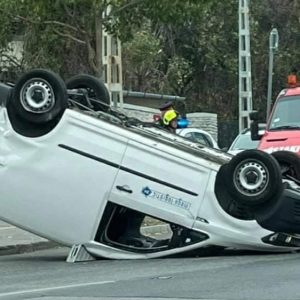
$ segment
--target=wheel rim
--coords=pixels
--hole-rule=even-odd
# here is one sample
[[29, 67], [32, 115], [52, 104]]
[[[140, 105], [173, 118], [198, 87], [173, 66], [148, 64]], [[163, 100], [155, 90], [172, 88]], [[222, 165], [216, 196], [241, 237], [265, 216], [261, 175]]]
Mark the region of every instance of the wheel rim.
[[21, 102], [22, 105], [25, 110], [34, 113], [44, 113], [50, 111], [54, 107], [55, 103], [55, 98], [53, 90], [50, 84], [45, 80], [38, 78], [33, 78], [26, 82], [20, 92]]
[[261, 194], [266, 188], [269, 182], [269, 173], [267, 168], [262, 162], [254, 160], [247, 160], [240, 163], [235, 170], [234, 175], [234, 184], [237, 190], [244, 195], [249, 196], [253, 196]]

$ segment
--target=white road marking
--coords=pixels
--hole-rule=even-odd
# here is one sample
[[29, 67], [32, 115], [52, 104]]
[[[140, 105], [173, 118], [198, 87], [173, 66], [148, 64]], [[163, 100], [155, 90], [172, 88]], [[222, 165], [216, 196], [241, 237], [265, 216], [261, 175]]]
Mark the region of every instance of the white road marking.
[[10, 226], [6, 227], [0, 227], [0, 230], [12, 229], [16, 227], [13, 226]]
[[85, 287], [95, 285], [100, 285], [109, 283], [113, 283], [116, 281], [99, 281], [101, 282], [96, 282], [77, 284], [69, 285], [53, 287], [48, 288], [44, 288], [28, 290], [18, 291], [14, 292], [2, 293], [0, 294], [0, 298], [8, 296], [11, 296], [23, 294], [27, 294], [39, 292], [53, 291], [63, 289], [74, 288], [81, 287]]

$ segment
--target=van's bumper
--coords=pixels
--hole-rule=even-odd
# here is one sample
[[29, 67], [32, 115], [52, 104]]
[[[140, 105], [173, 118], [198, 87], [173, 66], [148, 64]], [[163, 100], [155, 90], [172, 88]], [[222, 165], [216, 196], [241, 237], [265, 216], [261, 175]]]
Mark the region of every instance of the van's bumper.
[[255, 217], [257, 221], [262, 227], [266, 229], [274, 232], [274, 234], [269, 235], [263, 238], [262, 241], [267, 243], [276, 245], [285, 246], [300, 247], [300, 190], [287, 187], [289, 188], [284, 189], [283, 193], [276, 203], [270, 207], [264, 208], [255, 213]]

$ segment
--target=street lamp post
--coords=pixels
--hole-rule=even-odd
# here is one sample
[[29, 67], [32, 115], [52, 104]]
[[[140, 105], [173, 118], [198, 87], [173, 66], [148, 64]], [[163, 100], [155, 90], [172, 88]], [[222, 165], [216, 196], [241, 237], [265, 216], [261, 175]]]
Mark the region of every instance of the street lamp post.
[[279, 37], [278, 32], [276, 28], [273, 28], [271, 32], [270, 31], [269, 42], [269, 62], [268, 81], [267, 101], [267, 105], [266, 120], [270, 119], [269, 118], [270, 112], [271, 112], [272, 94], [272, 84], [273, 70], [273, 66], [274, 54], [277, 50], [278, 49], [278, 45]]

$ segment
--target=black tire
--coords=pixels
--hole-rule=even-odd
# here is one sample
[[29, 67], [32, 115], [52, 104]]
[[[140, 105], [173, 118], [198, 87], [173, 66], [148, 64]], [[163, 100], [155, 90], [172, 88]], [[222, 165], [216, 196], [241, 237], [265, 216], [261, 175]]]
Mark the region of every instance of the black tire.
[[64, 82], [58, 75], [51, 71], [42, 69], [34, 69], [21, 76], [14, 87], [12, 92], [12, 96], [10, 100], [12, 105], [11, 109], [15, 111], [16, 115], [30, 123], [39, 124], [45, 124], [49, 122], [53, 122], [57, 117], [62, 115], [67, 106], [67, 90]]
[[228, 192], [237, 202], [249, 206], [255, 206], [264, 204], [272, 199], [272, 201], [278, 198], [283, 193], [283, 186], [280, 168], [278, 163], [273, 156], [259, 150], [246, 150], [239, 153], [230, 160], [227, 166], [225, 179]]
[[216, 176], [215, 182], [215, 186], [214, 191], [219, 204], [226, 213], [235, 218], [242, 220], [254, 220], [254, 216], [253, 212], [250, 207], [244, 204], [239, 203], [228, 191], [227, 186], [225, 179], [227, 175], [227, 168], [228, 164], [223, 164], [220, 168]]
[[[82, 75], [77, 75], [67, 80], [66, 84], [68, 89], [84, 89], [87, 91], [87, 95], [89, 99], [90, 103], [95, 111], [101, 111], [108, 112], [110, 105], [110, 96], [108, 91], [105, 85], [102, 81], [95, 77], [90, 75], [84, 74], [80, 74]], [[85, 106], [89, 107], [90, 106], [84, 97], [80, 97], [78, 101]]]
[[279, 151], [271, 153], [273, 154], [271, 155], [276, 159], [280, 166], [281, 170], [282, 177], [288, 179], [295, 179], [299, 181], [300, 181], [300, 159], [298, 155], [296, 153], [288, 151]]

